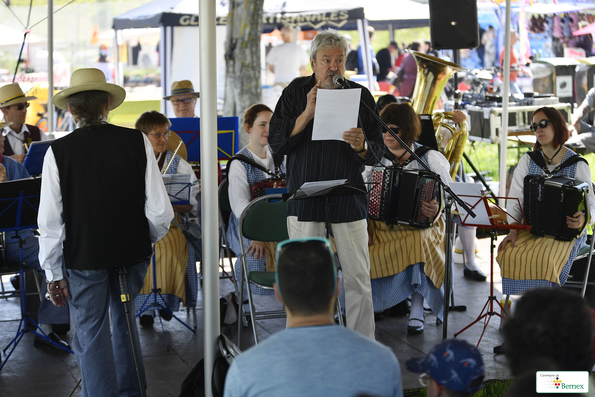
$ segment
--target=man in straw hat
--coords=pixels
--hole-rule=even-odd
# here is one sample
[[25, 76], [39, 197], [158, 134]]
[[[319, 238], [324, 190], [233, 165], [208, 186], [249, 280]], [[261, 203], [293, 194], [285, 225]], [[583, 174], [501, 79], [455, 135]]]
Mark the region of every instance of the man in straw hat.
[[[53, 102], [57, 107], [70, 111], [78, 128], [68, 135], [53, 142], [44, 159], [40, 206], [38, 220], [40, 232], [40, 263], [46, 273], [48, 297], [56, 306], [70, 305], [76, 332], [72, 345], [82, 374], [82, 396], [140, 396], [141, 392], [135, 371], [132, 346], [129, 342], [125, 310], [121, 302], [117, 269], [125, 267], [129, 296], [133, 302], [142, 287], [152, 252], [152, 245], [166, 234], [173, 216], [173, 211], [158, 170], [151, 144], [143, 132], [107, 124], [108, 112], [121, 104], [126, 96], [125, 90], [117, 85], [106, 83], [105, 74], [96, 68], [78, 69], [71, 75], [70, 87], [54, 95]], [[138, 342], [135, 347], [140, 360], [139, 377], [142, 383], [145, 375]], [[132, 331], [138, 340], [136, 324], [132, 322]], [[108, 313], [111, 312], [111, 337]], [[62, 262], [67, 270], [63, 273]]]
[[21, 89], [18, 83], [14, 83], [0, 87], [0, 108], [6, 121], [13, 124], [3, 128], [2, 133], [7, 138], [4, 144], [4, 155], [12, 157], [21, 163], [23, 163], [26, 153], [25, 144], [29, 145], [33, 141], [49, 140], [48, 136], [35, 126], [26, 124], [25, 123], [29, 101], [37, 99], [35, 96], [26, 96]]
[[195, 110], [197, 100], [200, 96], [200, 92], [195, 92], [191, 81], [187, 80], [173, 82], [170, 95], [162, 98], [171, 101], [174, 111], [176, 117], [196, 117]]

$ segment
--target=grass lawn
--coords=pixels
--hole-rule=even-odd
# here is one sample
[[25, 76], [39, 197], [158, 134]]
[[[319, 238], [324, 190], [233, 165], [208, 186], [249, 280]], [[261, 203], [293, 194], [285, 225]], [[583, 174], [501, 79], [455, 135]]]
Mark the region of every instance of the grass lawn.
[[[468, 141], [465, 147], [465, 152], [475, 166], [480, 171], [491, 171], [488, 175], [495, 181], [499, 181], [499, 157], [498, 144], [493, 144], [481, 142], [474, 142]], [[518, 160], [525, 153], [532, 149], [527, 147], [518, 149], [512, 145], [508, 147], [507, 158], [507, 167], [517, 164]], [[592, 175], [595, 175], [595, 152], [584, 156], [589, 163], [591, 169]], [[464, 167], [467, 173], [474, 172], [464, 159], [463, 161]]]

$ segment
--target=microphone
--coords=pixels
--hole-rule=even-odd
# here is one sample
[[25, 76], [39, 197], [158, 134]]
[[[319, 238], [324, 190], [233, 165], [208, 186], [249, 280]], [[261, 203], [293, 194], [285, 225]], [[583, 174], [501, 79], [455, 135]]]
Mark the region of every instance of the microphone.
[[339, 75], [334, 75], [333, 78], [333, 82], [334, 84], [339, 86], [342, 88], [350, 88], [350, 87], [346, 80], [343, 76]]

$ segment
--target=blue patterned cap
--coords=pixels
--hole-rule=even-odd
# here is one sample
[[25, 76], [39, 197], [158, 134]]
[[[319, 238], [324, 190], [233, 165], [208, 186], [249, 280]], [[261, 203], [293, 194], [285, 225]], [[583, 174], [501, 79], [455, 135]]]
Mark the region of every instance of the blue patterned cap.
[[477, 348], [461, 340], [452, 339], [443, 341], [434, 347], [426, 357], [410, 359], [406, 362], [406, 366], [409, 371], [416, 373], [426, 373], [438, 383], [446, 388], [455, 392], [473, 392], [482, 388], [484, 375], [484, 364], [480, 353]]

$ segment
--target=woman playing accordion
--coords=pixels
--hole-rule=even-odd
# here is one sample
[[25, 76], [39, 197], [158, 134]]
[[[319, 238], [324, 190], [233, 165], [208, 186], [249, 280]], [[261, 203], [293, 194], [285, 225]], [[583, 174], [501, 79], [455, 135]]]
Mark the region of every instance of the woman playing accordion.
[[[373, 301], [375, 313], [381, 312], [411, 297], [411, 310], [407, 330], [410, 335], [423, 333], [424, 327], [423, 301], [426, 300], [434, 313], [441, 319], [443, 314], [443, 295], [440, 289], [443, 281], [445, 254], [444, 241], [445, 221], [439, 216], [428, 228], [420, 228], [398, 224], [392, 225], [380, 220], [369, 219], [369, 242]], [[380, 115], [384, 122], [418, 154], [425, 151], [420, 157], [446, 184], [451, 180], [448, 161], [440, 152], [433, 150], [421, 150], [422, 146], [415, 142], [421, 132], [420, 119], [409, 104], [390, 104], [383, 109]], [[419, 170], [423, 169], [389, 132], [384, 132], [383, 137], [386, 148], [381, 164], [388, 166], [396, 165], [407, 170]], [[420, 203], [420, 216], [434, 221], [440, 210], [439, 202], [434, 199]], [[404, 195], [410, 195], [411, 191], [407, 190]], [[369, 182], [375, 177], [367, 177]]]
[[[590, 168], [585, 160], [571, 157], [578, 155], [571, 150], [563, 146], [570, 135], [562, 114], [556, 109], [549, 107], [543, 107], [533, 112], [531, 130], [536, 134], [536, 142], [532, 152], [524, 155], [515, 170], [508, 197], [520, 200], [508, 200], [507, 209], [509, 216], [509, 223], [513, 224], [523, 219], [522, 212], [526, 217], [530, 214], [529, 203], [535, 202], [531, 196], [525, 205], [527, 191], [528, 175], [573, 178], [575, 182], [588, 184], [589, 191], [585, 198], [588, 202], [590, 210], [588, 214], [579, 207], [559, 222], [568, 229], [579, 231], [585, 226], [589, 219], [591, 224], [595, 214], [595, 197], [593, 193]], [[509, 235], [499, 244], [497, 260], [501, 268], [503, 291], [505, 295], [518, 294], [535, 287], [551, 287], [563, 285], [566, 281], [572, 264], [580, 249], [585, 245], [586, 237], [585, 231], [570, 241], [562, 241], [549, 237], [539, 237], [527, 231], [510, 230]], [[541, 222], [557, 222], [553, 214], [559, 209], [552, 206], [547, 208], [547, 213], [535, 214], [535, 219]]]
[[[252, 186], [270, 177], [266, 173], [254, 166], [243, 161], [233, 161], [228, 169], [229, 191], [229, 199], [232, 210], [227, 231], [227, 238], [231, 248], [238, 257], [235, 266], [236, 275], [240, 275], [241, 259], [241, 250], [238, 227], [241, 214], [252, 199], [251, 194]], [[269, 124], [272, 114], [270, 108], [262, 104], [252, 105], [244, 114], [244, 127], [249, 136], [249, 144], [238, 153], [248, 158], [268, 170], [274, 170], [275, 166], [272, 153], [268, 144]], [[271, 254], [268, 261], [273, 262], [274, 252], [267, 252], [264, 242], [245, 239], [245, 244], [247, 256], [248, 271], [267, 271], [267, 254]], [[251, 285], [251, 292], [262, 295], [274, 294], [272, 290], [267, 290]], [[285, 165], [281, 164], [281, 173], [285, 174]]]

